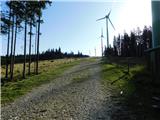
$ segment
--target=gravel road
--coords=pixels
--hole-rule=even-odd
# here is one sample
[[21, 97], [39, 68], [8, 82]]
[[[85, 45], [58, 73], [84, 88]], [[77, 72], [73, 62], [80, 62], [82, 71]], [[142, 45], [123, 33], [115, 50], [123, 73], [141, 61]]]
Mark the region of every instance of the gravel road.
[[113, 109], [113, 101], [111, 101], [111, 94], [109, 88], [104, 90], [104, 88], [100, 81], [101, 80], [100, 75], [101, 68], [100, 67], [100, 59], [97, 59], [97, 61], [93, 62], [86, 61], [82, 62], [78, 65], [75, 66], [69, 70], [68, 70], [62, 75], [51, 82], [43, 85], [37, 88], [35, 88], [29, 93], [25, 95], [11, 103], [2, 107], [2, 111], [1, 116], [3, 120], [110, 120]]

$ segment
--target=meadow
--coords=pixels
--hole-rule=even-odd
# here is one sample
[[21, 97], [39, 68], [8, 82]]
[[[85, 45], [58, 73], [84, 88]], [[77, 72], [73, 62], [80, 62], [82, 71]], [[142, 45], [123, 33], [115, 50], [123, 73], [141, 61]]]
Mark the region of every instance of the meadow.
[[2, 104], [6, 103], [11, 102], [16, 98], [17, 98], [32, 90], [34, 88], [50, 81], [59, 76], [66, 70], [70, 68], [75, 65], [79, 64], [81, 61], [86, 60], [88, 59], [86, 58], [72, 58], [68, 59], [64, 59], [50, 60], [39, 61], [39, 74], [37, 75], [33, 74], [34, 72], [34, 63], [31, 64], [31, 76], [27, 75], [28, 65], [27, 63], [26, 72], [26, 77], [24, 80], [22, 77], [22, 72], [23, 64], [15, 64], [14, 73], [14, 79], [11, 81], [6, 80], [4, 79], [5, 75], [5, 67], [3, 64], [1, 67], [1, 78], [3, 81], [4, 82], [1, 87], [1, 100]]

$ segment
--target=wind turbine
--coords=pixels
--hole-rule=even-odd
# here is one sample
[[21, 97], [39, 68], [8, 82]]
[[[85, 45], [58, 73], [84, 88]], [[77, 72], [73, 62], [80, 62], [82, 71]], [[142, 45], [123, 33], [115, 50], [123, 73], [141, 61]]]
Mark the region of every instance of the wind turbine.
[[103, 33], [103, 29], [101, 27], [101, 36], [97, 39], [101, 38], [101, 48], [102, 58], [103, 56], [103, 37], [104, 39]]
[[94, 48], [95, 52], [95, 58], [96, 56], [96, 47]]
[[103, 33], [103, 29], [101, 29], [101, 46], [102, 56], [103, 58], [103, 37], [104, 39]]
[[106, 27], [107, 39], [107, 49], [109, 46], [109, 39], [108, 26], [108, 19], [111, 24], [114, 30], [115, 30], [115, 28], [110, 19], [109, 16], [111, 12], [111, 9], [109, 13], [107, 13], [109, 14], [104, 17], [96, 20], [97, 21], [104, 19], [106, 19]]

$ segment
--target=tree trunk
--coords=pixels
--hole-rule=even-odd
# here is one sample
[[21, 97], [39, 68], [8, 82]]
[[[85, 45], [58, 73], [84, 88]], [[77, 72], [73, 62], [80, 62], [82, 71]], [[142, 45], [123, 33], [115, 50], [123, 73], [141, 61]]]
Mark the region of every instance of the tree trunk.
[[26, 65], [25, 67], [26, 61], [26, 39], [27, 35], [26, 37], [27, 33], [27, 20], [25, 20], [25, 27], [24, 40], [24, 57], [23, 70], [23, 78], [25, 78], [25, 69]]
[[[9, 50], [10, 36], [10, 24], [9, 22], [8, 29], [8, 39], [7, 48], [6, 61], [6, 73], [5, 78], [8, 79], [8, 70], [9, 56]], [[11, 9], [10, 7], [9, 17], [9, 21], [11, 21]]]
[[14, 41], [13, 54], [12, 66], [11, 73], [11, 81], [13, 78], [13, 73], [14, 69], [15, 55], [16, 44], [17, 30], [17, 16], [16, 18], [15, 22], [16, 21], [15, 31], [15, 35], [14, 38], [15, 36]]
[[36, 75], [36, 59], [37, 47], [36, 48], [37, 44], [37, 22], [36, 24], [36, 30], [35, 34], [36, 32], [35, 37], [35, 54], [34, 58], [35, 56], [34, 61], [34, 72]]
[[11, 44], [11, 50], [10, 57], [11, 61], [10, 66], [10, 74], [11, 72], [10, 77], [11, 80], [11, 73], [12, 75], [11, 71], [12, 73], [12, 67], [13, 57], [12, 52], [13, 54], [13, 46], [14, 32], [14, 14], [12, 17], [12, 31]]
[[40, 30], [40, 19], [41, 17], [39, 15], [38, 24], [38, 32], [37, 45], [37, 50], [36, 63], [36, 74], [38, 74], [38, 68], [39, 54], [39, 44]]
[[32, 19], [30, 22], [30, 35], [29, 48], [29, 66], [28, 73], [30, 76], [30, 71], [31, 59], [31, 44], [32, 32]]

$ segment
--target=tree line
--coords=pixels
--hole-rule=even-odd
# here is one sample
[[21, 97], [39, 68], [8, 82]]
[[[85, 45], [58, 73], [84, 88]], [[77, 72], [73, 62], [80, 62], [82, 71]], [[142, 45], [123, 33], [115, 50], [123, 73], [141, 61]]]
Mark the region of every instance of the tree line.
[[61, 50], [60, 46], [58, 49], [49, 49], [46, 51], [41, 53], [43, 54], [40, 54], [40, 59], [43, 60], [55, 59], [70, 58], [78, 58], [82, 57], [80, 58], [85, 57], [90, 57], [87, 55], [83, 55], [82, 52], [77, 51], [79, 52], [76, 54], [73, 52], [68, 53], [66, 52], [63, 53]]
[[[42, 22], [43, 24], [42, 15], [42, 11], [48, 6], [46, 5], [51, 5], [51, 3], [49, 0], [45, 0], [25, 1], [14, 1], [10, 0], [5, 3], [7, 7], [7, 9], [1, 11], [1, 34], [5, 36], [7, 36], [7, 53], [5, 58], [6, 60], [6, 73], [5, 78], [8, 79], [12, 80], [13, 79], [13, 75], [15, 60], [18, 57], [15, 57], [15, 55], [17, 40], [18, 33], [24, 33], [24, 40], [23, 38], [24, 44], [23, 64], [23, 78], [25, 78], [26, 68], [26, 49], [27, 47], [26, 42], [28, 37], [29, 39], [29, 56], [28, 54], [29, 61], [29, 65], [28, 74], [30, 74], [31, 56], [32, 58], [31, 51], [31, 46], [33, 41], [32, 36], [33, 35], [35, 34], [35, 40], [34, 40], [36, 44], [35, 48], [36, 50], [36, 74], [38, 74], [38, 68], [39, 54], [39, 50], [40, 30], [40, 26]], [[33, 28], [37, 29], [33, 32]], [[10, 67], [10, 72], [9, 70]]]
[[107, 56], [109, 55], [114, 56], [131, 57], [140, 57], [145, 55], [145, 50], [152, 47], [152, 31], [151, 29], [153, 28], [145, 26], [142, 31], [138, 26], [137, 30], [134, 30], [130, 32], [130, 35], [128, 35], [125, 31], [123, 35], [120, 35], [120, 33], [117, 37], [115, 36], [114, 35], [113, 43], [113, 47], [110, 46], [109, 48], [105, 48], [104, 55]]
[[[55, 59], [70, 58], [77, 58], [90, 57], [87, 55], [83, 55], [82, 52], [77, 51], [79, 52], [76, 54], [73, 52], [68, 53], [66, 52], [62, 52], [60, 47], [57, 49], [49, 49], [45, 51], [43, 51], [43, 52], [39, 54], [39, 60], [51, 60]], [[31, 58], [31, 62], [35, 62], [36, 60], [36, 56], [35, 54], [31, 54], [31, 57], [28, 53], [28, 55], [26, 55], [26, 62], [29, 62], [30, 60], [30, 56]], [[24, 55], [17, 55], [15, 56], [16, 60], [15, 58], [15, 63], [23, 63], [23, 59]], [[6, 56], [2, 56], [1, 59], [1, 63], [2, 65], [6, 65]]]

